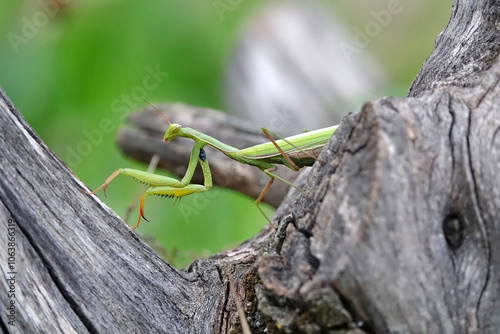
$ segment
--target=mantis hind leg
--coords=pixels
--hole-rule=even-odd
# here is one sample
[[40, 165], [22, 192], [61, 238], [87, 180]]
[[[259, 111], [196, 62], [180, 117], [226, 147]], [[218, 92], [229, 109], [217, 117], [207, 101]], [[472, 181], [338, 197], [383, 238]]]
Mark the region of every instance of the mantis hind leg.
[[[271, 176], [266, 185], [259, 196], [256, 200], [255, 203], [257, 207], [273, 228], [276, 229], [275, 225], [274, 225], [266, 214], [260, 206], [261, 201], [264, 196], [267, 192], [273, 183], [275, 178]], [[276, 166], [273, 170], [277, 170]]]
[[304, 155], [316, 160], [320, 161], [317, 156], [315, 156], [307, 151], [308, 150], [302, 150], [286, 138], [280, 136], [272, 131], [265, 128], [261, 128], [261, 129], [266, 136], [280, 153], [282, 155], [285, 160], [284, 164], [288, 167], [297, 171], [301, 168], [300, 167], [290, 159], [290, 156], [284, 152], [274, 139], [272, 138], [271, 134], [272, 134], [277, 137], [284, 141], [299, 151], [303, 152]]
[[262, 199], [268, 191], [276, 178], [283, 182], [295, 188], [300, 191], [305, 195], [306, 195], [304, 191], [292, 183], [273, 173], [276, 172], [278, 168], [275, 166], [273, 167], [266, 169], [264, 169], [263, 172], [270, 177], [270, 178], [266, 185], [259, 196], [255, 202], [255, 203], [257, 207], [267, 220], [272, 227], [276, 228], [269, 218], [265, 213], [260, 206], [261, 201]]
[[305, 196], [307, 195], [303, 190], [294, 184], [279, 176], [273, 173], [273, 172], [277, 171], [278, 168], [277, 167], [273, 167], [262, 171], [272, 179], [276, 178], [277, 179], [297, 189], [298, 190]]
[[[280, 153], [289, 165], [289, 167], [290, 167], [296, 171], [297, 171], [300, 169], [290, 158], [281, 148], [272, 137], [270, 134], [270, 131], [264, 128], [261, 128], [261, 129], [266, 136], [272, 143]], [[283, 138], [284, 140], [286, 139], [284, 138]]]

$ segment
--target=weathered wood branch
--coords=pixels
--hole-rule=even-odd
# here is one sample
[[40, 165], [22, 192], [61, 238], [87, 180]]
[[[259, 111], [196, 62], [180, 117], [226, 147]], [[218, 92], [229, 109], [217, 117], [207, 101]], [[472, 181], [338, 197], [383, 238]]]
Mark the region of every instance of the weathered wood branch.
[[[255, 332], [280, 329], [285, 332], [392, 333], [500, 333], [500, 109], [500, 62], [498, 56], [498, 4], [493, 1], [470, 1], [455, 1], [451, 22], [436, 43], [436, 50], [423, 67], [410, 92], [414, 98], [385, 98], [365, 104], [359, 113], [347, 115], [309, 175], [300, 175], [307, 198], [292, 190], [275, 215], [281, 218], [276, 232], [265, 229], [252, 239], [237, 248], [194, 263], [184, 271], [176, 270], [166, 263], [97, 198], [80, 192], [85, 187], [41, 141], [0, 89], [0, 200], [1, 246], [15, 238], [15, 253], [0, 252], [4, 291], [14, 291], [15, 299], [8, 293], [0, 293], [0, 303], [6, 307], [14, 300], [16, 328], [9, 324], [8, 313], [2, 311], [0, 326], [4, 332], [93, 333], [126, 333], [149, 332], [182, 333], [226, 333], [237, 318], [234, 301], [229, 292], [228, 277], [234, 278], [241, 303], [249, 306], [250, 324]], [[468, 32], [467, 48], [455, 48], [463, 42], [463, 32]], [[474, 46], [490, 45], [481, 53], [472, 52]], [[444, 66], [442, 71], [434, 67], [440, 60]], [[474, 18], [476, 24], [469, 25], [467, 18]], [[454, 52], [440, 51], [452, 47]]]
[[[320, 159], [330, 162], [322, 168], [313, 168], [309, 180], [310, 197], [300, 199], [279, 214], [290, 214], [286, 237], [278, 255], [264, 255], [258, 269], [263, 284], [257, 295], [263, 312], [292, 331], [318, 332], [332, 326], [343, 329], [352, 320], [367, 332], [386, 333], [497, 333], [500, 329], [500, 256], [499, 252], [500, 228], [500, 149], [500, 104], [499, 19], [499, 4], [495, 2], [455, 2], [451, 22], [436, 43], [436, 50], [429, 58], [412, 86], [411, 95], [421, 97], [404, 99], [385, 98], [365, 105], [360, 113], [345, 118]], [[473, 17], [473, 22], [464, 19]]]
[[[327, 323], [301, 323], [301, 316], [318, 305], [329, 305], [321, 312], [334, 313], [341, 304], [366, 332], [493, 333], [499, 330], [500, 255], [499, 251], [500, 167], [500, 114], [497, 106], [500, 101], [500, 63], [472, 87], [434, 90], [432, 94], [415, 99], [386, 98], [366, 104], [360, 113], [346, 118], [322, 157], [328, 164], [322, 168], [314, 168], [309, 178], [309, 198], [301, 198], [286, 212], [292, 215], [280, 255], [265, 255], [260, 262], [259, 273], [263, 283], [262, 295], [274, 297], [264, 309], [277, 321], [293, 329], [328, 328]], [[282, 296], [282, 301], [275, 302], [277, 296]]]
[[430, 56], [426, 60], [410, 88], [408, 96], [413, 97], [422, 95], [424, 91], [429, 91], [435, 88], [449, 86], [467, 86], [473, 80], [489, 69], [496, 62], [500, 49], [499, 41], [500, 33], [498, 27], [500, 19], [499, 4], [496, 0], [489, 0], [479, 1], [467, 0], [463, 2], [453, 1], [451, 18], [445, 30], [438, 35], [435, 42], [435, 48]]
[[[239, 271], [231, 272], [216, 261], [198, 261], [185, 271], [178, 271], [167, 264], [96, 197], [86, 195], [82, 191], [85, 187], [57, 157], [45, 146], [0, 89], [0, 141], [2, 149], [0, 168], [0, 220], [2, 227], [0, 243], [4, 248], [0, 255], [2, 278], [13, 278], [9, 288], [15, 294], [15, 298], [8, 297], [6, 284], [2, 284], [1, 303], [5, 307], [14, 301], [13, 322], [15, 326], [10, 326], [6, 311], [1, 314], [1, 325], [5, 332], [20, 333], [128, 333], [151, 332], [161, 333], [216, 332], [228, 324], [226, 312], [231, 309], [227, 287], [223, 281], [231, 274], [238, 278]], [[246, 259], [246, 263], [253, 263], [257, 252], [248, 250], [240, 255], [236, 250], [228, 260], [221, 257], [228, 265]], [[15, 251], [9, 261], [6, 247], [9, 235], [15, 243]], [[7, 267], [8, 261], [12, 262], [12, 268]], [[14, 228], [8, 233], [8, 227]]]

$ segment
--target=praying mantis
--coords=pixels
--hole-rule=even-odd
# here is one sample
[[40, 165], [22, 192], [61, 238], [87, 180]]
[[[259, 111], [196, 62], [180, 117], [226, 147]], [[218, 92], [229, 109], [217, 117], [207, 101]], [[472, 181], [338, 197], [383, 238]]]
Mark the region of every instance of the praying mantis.
[[[177, 137], [191, 138], [195, 143], [190, 156], [188, 167], [184, 176], [180, 181], [174, 178], [164, 176], [129, 168], [121, 168], [112, 173], [101, 186], [89, 194], [96, 194], [101, 188], [106, 196], [106, 189], [112, 180], [120, 174], [126, 175], [143, 183], [148, 187], [142, 195], [140, 202], [140, 215], [135, 229], [139, 226], [141, 218], [146, 220], [143, 209], [146, 195], [154, 195], [178, 199], [191, 194], [204, 192], [210, 190], [213, 185], [209, 164], [204, 148], [208, 145], [218, 150], [233, 160], [256, 167], [269, 176], [269, 180], [255, 202], [257, 207], [271, 225], [275, 227], [260, 206], [260, 202], [275, 180], [278, 179], [302, 191], [297, 187], [274, 173], [277, 169], [276, 163], [297, 171], [303, 167], [313, 165], [323, 148], [338, 126], [334, 126], [307, 132], [277, 140], [273, 139], [269, 130], [262, 128], [263, 132], [270, 141], [265, 143], [242, 149], [238, 149], [193, 129], [170, 122], [159, 110], [152, 106], [160, 116], [168, 122], [169, 127], [164, 136], [163, 141], [167, 143]], [[204, 184], [190, 184], [198, 162], [201, 167], [204, 179]]]

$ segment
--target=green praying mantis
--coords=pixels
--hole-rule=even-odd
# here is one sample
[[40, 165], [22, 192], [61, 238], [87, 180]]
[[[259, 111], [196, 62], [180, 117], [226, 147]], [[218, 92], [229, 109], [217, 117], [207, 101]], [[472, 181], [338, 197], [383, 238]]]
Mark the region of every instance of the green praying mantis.
[[[193, 129], [172, 123], [157, 109], [153, 106], [157, 113], [169, 123], [169, 127], [164, 136], [163, 141], [167, 143], [177, 137], [191, 138], [195, 143], [191, 153], [187, 171], [181, 180], [133, 169], [125, 168], [118, 169], [107, 178], [104, 184], [89, 194], [96, 194], [101, 188], [106, 196], [106, 189], [112, 180], [120, 174], [134, 178], [148, 186], [142, 195], [140, 202], [140, 216], [137, 224], [133, 229], [138, 228], [141, 218], [147, 220], [144, 216], [143, 208], [146, 195], [154, 195], [178, 199], [191, 194], [204, 192], [210, 190], [213, 185], [210, 169], [204, 147], [208, 145], [218, 150], [235, 161], [257, 167], [269, 177], [268, 182], [255, 202], [257, 207], [271, 225], [275, 227], [260, 206], [260, 202], [275, 180], [278, 179], [302, 191], [294, 185], [274, 173], [277, 169], [276, 163], [297, 171], [302, 167], [313, 165], [323, 148], [338, 126], [334, 126], [307, 132], [277, 140], [273, 139], [269, 130], [262, 128], [263, 133], [271, 141], [243, 149], [238, 149]], [[190, 183], [198, 163], [200, 164], [203, 173], [204, 185]]]

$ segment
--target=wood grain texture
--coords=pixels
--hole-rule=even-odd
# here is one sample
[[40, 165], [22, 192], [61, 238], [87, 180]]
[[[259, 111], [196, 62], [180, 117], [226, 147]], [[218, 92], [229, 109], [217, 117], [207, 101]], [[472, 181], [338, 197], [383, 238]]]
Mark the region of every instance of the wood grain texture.
[[348, 114], [313, 168], [299, 176], [297, 180], [307, 197], [292, 189], [276, 212], [277, 231], [266, 229], [237, 248], [195, 262], [185, 270], [176, 270], [165, 262], [96, 197], [83, 194], [85, 187], [72, 173], [41, 141], [0, 89], [0, 246], [8, 245], [8, 224], [15, 222], [15, 268], [7, 268], [8, 254], [2, 249], [0, 256], [2, 278], [0, 300], [2, 307], [9, 304], [9, 277], [15, 275], [16, 327], [9, 326], [6, 311], [0, 314], [0, 327], [6, 333], [226, 333], [231, 329], [238, 329], [235, 301], [229, 290], [229, 276], [234, 279], [239, 304], [245, 306], [252, 332], [322, 333], [500, 333], [500, 109], [500, 62], [498, 58], [498, 41], [479, 54], [466, 47], [453, 51], [464, 66], [455, 66], [455, 72], [434, 68], [440, 57], [445, 69], [451, 61], [449, 52], [441, 51], [463, 39], [463, 34], [452, 34], [451, 28], [470, 24], [467, 18], [476, 18], [476, 25], [469, 27], [470, 43], [481, 43], [495, 34], [498, 26], [498, 7], [494, 1], [455, 1], [446, 39], [438, 37], [435, 52], [430, 56], [413, 85], [410, 98], [384, 98], [364, 104], [359, 113]]
[[337, 295], [351, 315], [367, 332], [388, 333], [398, 332], [455, 333], [495, 333], [500, 323], [498, 295], [500, 282], [498, 244], [500, 240], [499, 223], [500, 195], [498, 136], [500, 125], [500, 115], [497, 107], [500, 100], [500, 64], [497, 64], [471, 88], [446, 88], [416, 99], [386, 98], [366, 104], [360, 113], [345, 119], [322, 157], [329, 164], [322, 168], [313, 168], [310, 178], [309, 198], [302, 198], [287, 212], [292, 215], [280, 255], [263, 257], [258, 271], [267, 292], [287, 298], [287, 303], [303, 305], [303, 310], [274, 318], [293, 329], [305, 329], [305, 324], [296, 323], [300, 316], [326, 295]]
[[[55, 155], [45, 146], [1, 90], [0, 95], [0, 140], [2, 151], [0, 166], [0, 218], [1, 225], [0, 244], [6, 248], [8, 235], [6, 225], [15, 220], [15, 277], [16, 327], [9, 326], [6, 311], [1, 314], [2, 330], [14, 333], [133, 333], [145, 332], [166, 333], [203, 333], [218, 332], [223, 324], [227, 325], [224, 315], [231, 310], [225, 268], [221, 269], [215, 260], [197, 262], [185, 271], [180, 271], [167, 264], [107, 207], [97, 197], [85, 195], [81, 189], [87, 189]], [[0, 253], [2, 277], [11, 277], [7, 270], [7, 249]], [[2, 279], [1, 305], [8, 305], [10, 299], [4, 291], [9, 291], [6, 281]], [[234, 250], [226, 264], [246, 258]], [[255, 252], [245, 250], [246, 257], [255, 258]], [[239, 272], [233, 270], [232, 274], [238, 277]], [[226, 258], [220, 255], [221, 262]]]
[[500, 37], [499, 22], [500, 3], [495, 0], [476, 1], [472, 0], [466, 0], [459, 2], [454, 0], [450, 20], [446, 28], [436, 38], [434, 50], [426, 60], [414, 81], [410, 87], [408, 96], [413, 97], [422, 95], [424, 91], [451, 85], [464, 86], [487, 70], [495, 63], [500, 51], [499, 41]]

